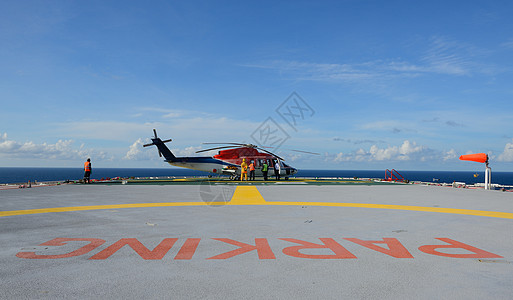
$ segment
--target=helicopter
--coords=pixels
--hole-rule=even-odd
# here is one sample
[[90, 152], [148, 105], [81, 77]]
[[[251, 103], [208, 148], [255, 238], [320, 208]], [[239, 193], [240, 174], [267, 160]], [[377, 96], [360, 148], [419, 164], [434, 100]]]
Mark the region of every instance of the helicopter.
[[156, 129], [153, 129], [154, 135], [151, 143], [143, 145], [143, 147], [156, 146], [160, 157], [164, 156], [166, 162], [174, 166], [207, 172], [222, 175], [230, 176], [230, 179], [235, 180], [240, 179], [242, 159], [245, 159], [247, 163], [255, 162], [255, 177], [263, 177], [261, 167], [264, 161], [269, 165], [268, 171], [270, 176], [274, 175], [274, 168], [277, 163], [280, 167], [279, 169], [280, 176], [287, 180], [299, 171], [283, 162], [284, 159], [262, 148], [252, 144], [236, 143], [203, 143], [213, 145], [225, 145], [202, 150], [195, 152], [199, 153], [214, 150], [220, 150], [217, 155], [210, 157], [176, 157], [165, 144], [173, 139], [161, 140], [157, 135]]

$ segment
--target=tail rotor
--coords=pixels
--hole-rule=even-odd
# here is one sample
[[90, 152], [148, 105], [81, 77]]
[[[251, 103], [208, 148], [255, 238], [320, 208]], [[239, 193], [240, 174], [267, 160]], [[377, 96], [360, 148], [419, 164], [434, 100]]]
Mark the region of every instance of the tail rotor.
[[[168, 139], [163, 141], [159, 138], [158, 137], [156, 130], [157, 129], [153, 129], [154, 134], [154, 138], [152, 138], [152, 143], [146, 144], [142, 146], [145, 147], [149, 147], [147, 146], [158, 145], [155, 143], [161, 143], [163, 144], [172, 141], [172, 139]], [[158, 152], [160, 157], [162, 157], [162, 154], [159, 148], [157, 146]]]

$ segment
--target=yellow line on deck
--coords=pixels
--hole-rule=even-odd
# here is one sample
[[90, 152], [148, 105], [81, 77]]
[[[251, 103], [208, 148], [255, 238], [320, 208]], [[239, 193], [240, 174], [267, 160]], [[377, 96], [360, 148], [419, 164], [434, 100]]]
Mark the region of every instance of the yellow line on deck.
[[238, 186], [233, 195], [230, 202], [179, 202], [147, 203], [121, 204], [86, 206], [62, 207], [7, 211], [0, 211], [0, 217], [58, 212], [84, 211], [91, 210], [100, 210], [126, 208], [174, 207], [191, 206], [244, 205], [290, 206], [309, 206], [332, 207], [367, 208], [414, 211], [425, 212], [431, 212], [479, 216], [509, 219], [513, 219], [513, 213], [490, 211], [433, 207], [428, 207], [401, 205], [373, 204], [367, 203], [347, 203], [325, 202], [311, 202], [277, 201], [267, 202], [260, 194], [255, 186]]

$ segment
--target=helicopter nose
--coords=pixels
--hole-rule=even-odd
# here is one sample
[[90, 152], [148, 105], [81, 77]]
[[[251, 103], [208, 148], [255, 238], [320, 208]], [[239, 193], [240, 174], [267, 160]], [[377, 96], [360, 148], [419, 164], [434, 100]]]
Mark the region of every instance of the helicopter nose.
[[291, 168], [291, 173], [293, 174], [295, 174], [299, 171], [295, 168]]

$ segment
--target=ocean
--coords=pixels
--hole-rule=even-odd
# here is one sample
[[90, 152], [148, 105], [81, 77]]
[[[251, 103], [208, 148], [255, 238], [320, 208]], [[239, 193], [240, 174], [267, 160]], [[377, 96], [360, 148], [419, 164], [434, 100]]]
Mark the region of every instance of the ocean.
[[[10, 183], [35, 182], [77, 180], [83, 177], [83, 168], [42, 168], [0, 167], [0, 184]], [[133, 177], [198, 176], [204, 176], [209, 174], [204, 172], [180, 168], [94, 168], [91, 178], [94, 179], [124, 177], [122, 178]], [[484, 182], [484, 172], [460, 171], [404, 171], [398, 170], [405, 179], [412, 181], [437, 182], [442, 183], [463, 182], [470, 184]], [[295, 177], [332, 177], [385, 178], [384, 170], [299, 170]], [[513, 172], [492, 172], [492, 183], [496, 183], [504, 185], [513, 185]]]

